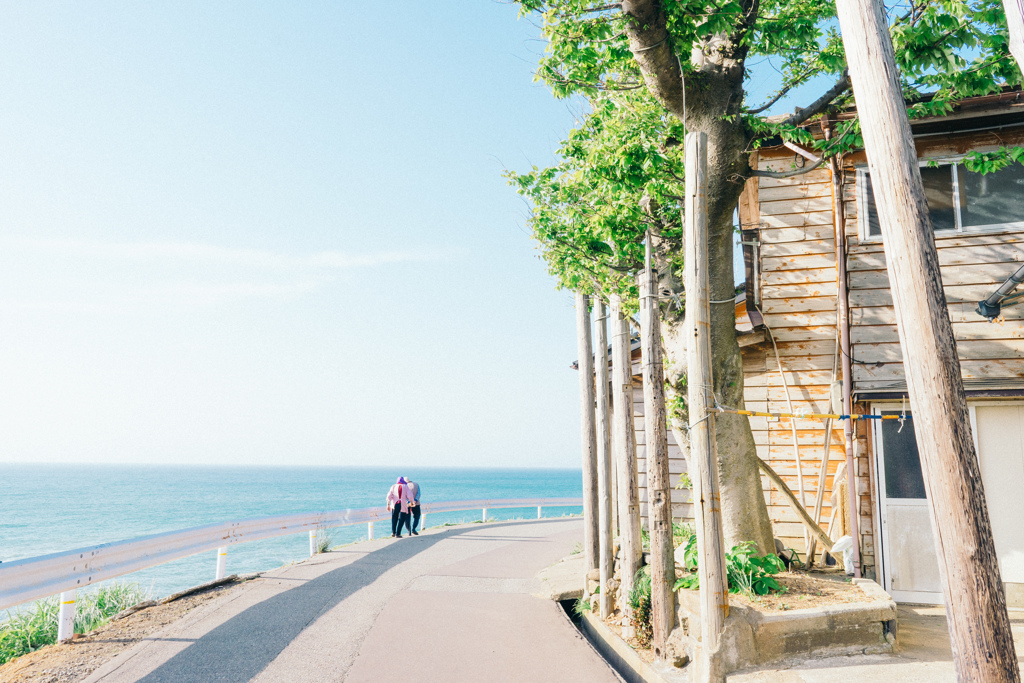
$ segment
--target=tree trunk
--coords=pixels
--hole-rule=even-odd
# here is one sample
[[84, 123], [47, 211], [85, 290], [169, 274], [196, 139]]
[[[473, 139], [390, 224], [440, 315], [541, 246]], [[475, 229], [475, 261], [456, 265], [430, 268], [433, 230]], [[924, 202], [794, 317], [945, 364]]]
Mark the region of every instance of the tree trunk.
[[576, 298], [579, 384], [580, 388], [582, 472], [584, 532], [584, 574], [598, 567], [598, 535], [599, 531], [597, 477], [597, 448], [595, 422], [595, 394], [593, 354], [589, 295], [577, 293]]
[[629, 324], [622, 312], [619, 298], [613, 295], [611, 299], [612, 325], [613, 374], [611, 383], [614, 409], [614, 433], [615, 439], [621, 559], [620, 570], [621, 589], [620, 594], [625, 612], [629, 613], [628, 596], [632, 588], [636, 572], [640, 569], [642, 560], [642, 548], [636, 452], [633, 412], [633, 394], [631, 368]]
[[[733, 214], [748, 173], [748, 132], [742, 119], [744, 63], [748, 42], [739, 35], [713, 35], [695, 49], [690, 59], [694, 69], [682, 77], [668, 32], [664, 3], [657, 0], [622, 0], [622, 12], [627, 18], [625, 29], [635, 61], [651, 93], [692, 132], [704, 132], [707, 136], [708, 164], [708, 229], [711, 301], [732, 298], [734, 291], [732, 252], [733, 244]], [[717, 445], [721, 480], [723, 524], [727, 548], [744, 541], [753, 541], [761, 553], [775, 552], [772, 530], [756, 460], [756, 449], [747, 417], [723, 414], [718, 421]], [[735, 336], [735, 308], [727, 304], [712, 304], [711, 317], [712, 366], [716, 396], [724, 404], [734, 408], [743, 405], [742, 359]], [[683, 311], [670, 300], [663, 313], [668, 389], [674, 408], [673, 422], [685, 424], [686, 342], [682, 333]], [[662, 255], [678, 266], [677, 255]], [[658, 266], [663, 277], [672, 271]], [[682, 294], [682, 286], [669, 291]]]
[[656, 657], [662, 658], [669, 635], [675, 624], [675, 570], [672, 523], [672, 504], [666, 428], [666, 417], [659, 309], [654, 273], [651, 265], [652, 233], [647, 231], [645, 267], [639, 278], [642, 368], [645, 414], [645, 444], [648, 502], [648, 515], [651, 555], [653, 649]]
[[837, 10], [854, 89], [884, 241], [886, 260], [927, 496], [930, 506], [951, 641], [959, 681], [1019, 681], [1019, 670], [998, 567], [978, 461], [975, 452], [957, 352], [943, 289], [933, 232], [883, 6], [879, 0], [837, 0]]

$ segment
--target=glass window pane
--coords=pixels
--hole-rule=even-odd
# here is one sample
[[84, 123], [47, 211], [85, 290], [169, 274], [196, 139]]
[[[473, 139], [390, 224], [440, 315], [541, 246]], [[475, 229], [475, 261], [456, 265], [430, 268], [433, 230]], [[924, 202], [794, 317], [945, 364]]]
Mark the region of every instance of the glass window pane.
[[864, 173], [862, 177], [865, 185], [865, 195], [867, 199], [867, 214], [868, 236], [881, 236], [881, 231], [878, 214], [874, 199], [870, 176], [868, 173]]
[[956, 230], [956, 223], [953, 193], [952, 164], [948, 164], [936, 167], [924, 167], [920, 169], [930, 216], [935, 231], [948, 230]]
[[983, 175], [969, 171], [962, 165], [958, 165], [958, 173], [961, 190], [961, 209], [962, 223], [964, 227], [990, 225], [1024, 221], [1024, 166], [1016, 163], [999, 171]]
[[[920, 460], [917, 447], [913, 420], [906, 420], [901, 431], [899, 421], [895, 420], [878, 421], [881, 428], [886, 494], [887, 498], [926, 499]], [[899, 415], [900, 411], [881, 413], [885, 415]], [[908, 410], [907, 417], [912, 414]]]
[[[953, 198], [952, 165], [947, 164], [934, 168], [922, 167], [921, 172], [925, 193], [934, 230], [956, 230], [956, 225]], [[865, 173], [863, 177], [867, 201], [868, 236], [881, 236], [881, 230], [869, 174]]]

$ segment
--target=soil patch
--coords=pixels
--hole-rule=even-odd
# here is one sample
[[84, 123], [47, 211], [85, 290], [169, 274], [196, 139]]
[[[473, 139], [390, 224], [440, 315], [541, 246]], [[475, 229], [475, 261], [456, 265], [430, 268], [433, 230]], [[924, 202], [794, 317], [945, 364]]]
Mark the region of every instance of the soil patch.
[[118, 654], [194, 610], [237, 590], [244, 581], [237, 581], [194, 593], [165, 604], [157, 604], [111, 622], [88, 634], [77, 635], [71, 643], [49, 645], [0, 666], [0, 683], [71, 683], [84, 680], [95, 670]]
[[786, 588], [786, 592], [776, 593], [750, 598], [742, 594], [730, 594], [729, 599], [732, 604], [748, 606], [767, 612], [782, 611], [872, 601], [869, 597], [843, 574], [806, 573], [802, 572], [786, 572], [776, 575], [776, 579]]
[[[871, 602], [871, 598], [842, 573], [787, 571], [774, 576], [786, 588], [785, 592], [750, 598], [742, 594], [730, 593], [729, 598], [730, 604], [746, 606], [768, 613], [845, 604]], [[625, 635], [631, 631], [622, 614], [617, 611], [604, 622], [612, 631], [617, 634], [647, 663], [652, 663], [656, 660], [653, 649], [640, 647], [637, 638]]]

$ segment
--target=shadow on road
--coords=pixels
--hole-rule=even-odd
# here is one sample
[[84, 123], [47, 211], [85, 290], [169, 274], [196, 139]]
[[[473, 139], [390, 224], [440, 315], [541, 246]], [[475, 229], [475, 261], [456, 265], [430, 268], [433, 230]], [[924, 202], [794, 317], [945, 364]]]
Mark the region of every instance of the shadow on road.
[[[309, 625], [340, 602], [371, 583], [392, 567], [412, 558], [440, 541], [472, 532], [515, 525], [497, 522], [481, 526], [458, 527], [424, 536], [411, 537], [371, 552], [353, 562], [273, 596], [247, 609], [204, 635], [139, 681], [143, 683], [178, 683], [182, 681], [215, 681], [233, 683], [249, 681], [265, 668]], [[567, 521], [559, 518], [534, 522], [541, 524]], [[502, 540], [517, 540], [502, 536]]]

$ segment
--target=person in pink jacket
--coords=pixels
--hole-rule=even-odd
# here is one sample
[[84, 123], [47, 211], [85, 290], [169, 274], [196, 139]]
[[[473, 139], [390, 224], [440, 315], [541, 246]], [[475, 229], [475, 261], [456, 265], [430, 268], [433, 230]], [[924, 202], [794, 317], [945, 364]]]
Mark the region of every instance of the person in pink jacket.
[[395, 485], [392, 486], [388, 493], [386, 500], [388, 510], [392, 512], [392, 538], [402, 538], [401, 531], [402, 527], [408, 523], [410, 499], [408, 486], [404, 477], [399, 477]]

